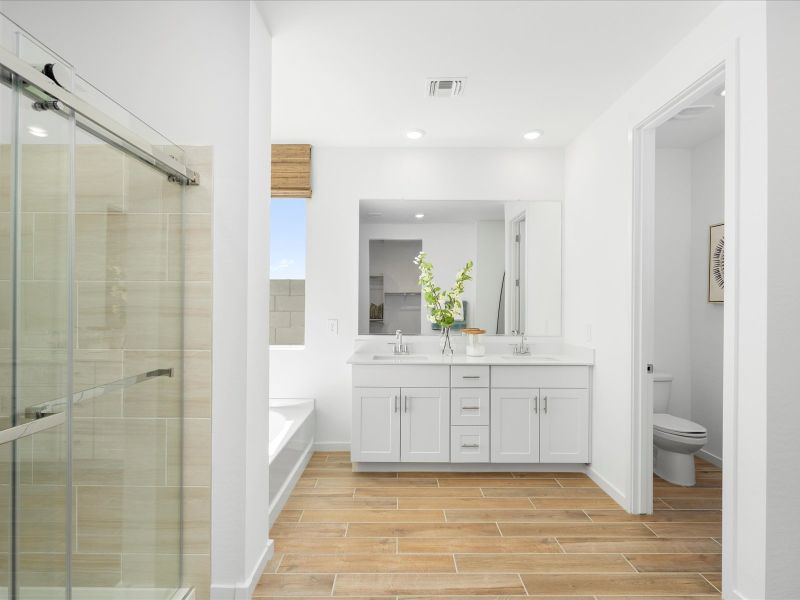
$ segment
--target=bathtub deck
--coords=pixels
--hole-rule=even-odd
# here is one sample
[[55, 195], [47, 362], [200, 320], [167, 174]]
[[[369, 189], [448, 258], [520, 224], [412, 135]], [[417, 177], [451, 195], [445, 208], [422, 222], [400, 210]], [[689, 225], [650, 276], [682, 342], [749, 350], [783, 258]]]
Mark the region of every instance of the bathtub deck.
[[654, 478], [655, 515], [631, 517], [587, 477], [578, 473], [458, 473], [352, 473], [348, 453], [315, 453], [272, 530], [276, 552], [256, 590], [255, 598], [300, 598], [347, 597], [365, 600], [389, 598], [427, 600], [450, 595], [450, 600], [499, 600], [508, 596], [568, 597], [572, 600], [616, 599], [679, 595], [682, 600], [720, 598], [721, 472], [717, 467], [698, 460], [697, 487], [684, 489]]

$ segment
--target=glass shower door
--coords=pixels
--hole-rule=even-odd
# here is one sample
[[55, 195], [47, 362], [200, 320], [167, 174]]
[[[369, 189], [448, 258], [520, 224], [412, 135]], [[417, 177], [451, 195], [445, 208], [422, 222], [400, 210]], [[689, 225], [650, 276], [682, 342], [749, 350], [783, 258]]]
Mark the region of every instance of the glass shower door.
[[[3, 238], [2, 273], [3, 381], [1, 446], [3, 489], [3, 541], [7, 556], [7, 598], [66, 598], [69, 581], [69, 532], [71, 496], [68, 482], [70, 363], [72, 339], [70, 313], [70, 252], [71, 172], [73, 123], [68, 113], [37, 110], [35, 102], [22, 91], [23, 83], [16, 78], [0, 88], [5, 118], [0, 120], [10, 124], [8, 136], [4, 135], [2, 151], [2, 232]], [[36, 53], [39, 49], [21, 45], [20, 52]], [[52, 410], [44, 412], [36, 407], [51, 402]]]
[[[154, 166], [121, 139], [62, 106], [50, 105], [46, 94], [3, 68], [0, 74], [0, 600], [165, 600], [173, 597], [181, 583], [182, 538], [183, 328], [183, 185]], [[16, 39], [16, 53], [35, 66], [58, 59], [20, 33]], [[79, 83], [67, 66], [65, 88]], [[84, 82], [82, 99], [97, 93]], [[178, 157], [180, 152], [164, 141], [162, 146]], [[150, 135], [142, 125], [134, 136]], [[0, 44], [8, 47], [3, 29]]]

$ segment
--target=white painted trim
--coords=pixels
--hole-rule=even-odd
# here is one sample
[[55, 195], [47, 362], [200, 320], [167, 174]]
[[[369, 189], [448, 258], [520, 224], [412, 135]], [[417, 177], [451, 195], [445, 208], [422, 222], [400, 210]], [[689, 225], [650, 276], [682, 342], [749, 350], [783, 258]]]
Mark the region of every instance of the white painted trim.
[[550, 472], [554, 471], [588, 473], [587, 468], [584, 464], [565, 463], [441, 463], [359, 462], [352, 464], [354, 472], [442, 472], [465, 473]]
[[590, 466], [587, 466], [586, 471], [587, 475], [607, 494], [623, 508], [623, 509], [628, 510], [628, 499], [622, 491], [612, 484], [601, 474]]
[[351, 442], [316, 442], [314, 445], [314, 451], [321, 452], [331, 452], [350, 451], [351, 447]]
[[[723, 456], [728, 466], [723, 473], [722, 515], [722, 592], [724, 597], [745, 599], [734, 588], [736, 581], [736, 566], [738, 562], [738, 513], [737, 490], [739, 387], [739, 304], [740, 174], [740, 42], [737, 37], [726, 58], [725, 162], [725, 234], [726, 258], [723, 351]], [[735, 266], [729, 269], [728, 264]]]
[[315, 445], [312, 440], [303, 452], [303, 454], [294, 467], [291, 473], [282, 486], [275, 499], [269, 506], [269, 527], [271, 528], [277, 517], [285, 504], [307, 465], [314, 451]]
[[719, 457], [703, 449], [697, 452], [697, 456], [718, 467], [721, 468], [723, 467], [722, 458]]
[[265, 568], [267, 563], [272, 557], [274, 553], [274, 540], [268, 539], [255, 565], [248, 577], [243, 581], [234, 585], [226, 585], [212, 584], [210, 588], [210, 596], [211, 600], [250, 600]]
[[[633, 128], [631, 133], [633, 152], [633, 252], [632, 295], [633, 299], [632, 338], [632, 454], [629, 490], [630, 504], [627, 508], [633, 514], [652, 514], [652, 475], [653, 471], [652, 416], [653, 411], [652, 373], [646, 373], [646, 365], [654, 363], [654, 252], [653, 237], [655, 206], [655, 130], [686, 106], [725, 84], [727, 62], [723, 61], [668, 101], [661, 107]], [[727, 231], [726, 226], [726, 280], [728, 264]], [[730, 124], [726, 114], [726, 134]], [[726, 102], [731, 94], [726, 93]]]

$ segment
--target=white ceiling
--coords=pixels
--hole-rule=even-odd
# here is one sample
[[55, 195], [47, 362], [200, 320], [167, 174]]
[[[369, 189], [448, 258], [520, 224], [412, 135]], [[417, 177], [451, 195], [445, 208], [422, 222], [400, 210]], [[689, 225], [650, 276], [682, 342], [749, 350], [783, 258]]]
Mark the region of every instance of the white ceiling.
[[[401, 224], [416, 223], [429, 224], [452, 223], [473, 223], [480, 221], [504, 220], [504, 203], [496, 201], [459, 201], [417, 200], [360, 200], [360, 222], [366, 224]], [[415, 214], [423, 214], [424, 218], [416, 219]]]
[[[447, 1], [263, 1], [258, 4], [273, 35], [272, 131], [275, 142], [302, 142], [325, 146], [395, 147], [399, 146], [562, 147], [614, 101], [718, 4], [718, 0]], [[457, 98], [429, 98], [424, 95], [425, 79], [446, 76], [467, 76], [464, 96]], [[406, 130], [419, 128], [428, 132], [422, 140], [413, 143], [404, 136]], [[540, 128], [546, 133], [538, 141], [523, 141], [522, 132]]]
[[684, 120], [673, 118], [660, 126], [656, 130], [656, 147], [671, 148], [692, 148], [719, 135], [724, 132], [724, 115], [725, 99], [715, 91], [696, 101], [693, 105], [704, 105], [713, 106], [713, 108], [693, 118]]

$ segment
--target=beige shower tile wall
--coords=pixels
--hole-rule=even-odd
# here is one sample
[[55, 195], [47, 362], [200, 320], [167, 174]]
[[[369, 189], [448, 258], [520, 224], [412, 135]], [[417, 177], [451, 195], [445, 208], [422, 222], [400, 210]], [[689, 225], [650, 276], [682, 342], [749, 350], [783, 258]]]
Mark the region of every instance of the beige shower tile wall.
[[[79, 403], [74, 407], [73, 454], [73, 584], [85, 587], [175, 585], [180, 553], [180, 518], [183, 514], [184, 584], [196, 587], [198, 600], [209, 598], [210, 533], [212, 194], [212, 149], [188, 148], [189, 165], [200, 172], [200, 186], [186, 188], [182, 211], [181, 188], [147, 166], [104, 145], [80, 144], [76, 153], [76, 225], [74, 386], [77, 391], [157, 368], [172, 367], [176, 373]], [[39, 145], [25, 150], [24, 168], [40, 167], [27, 192], [21, 219], [22, 231], [20, 353], [19, 385], [26, 406], [63, 395], [68, 374], [53, 365], [66, 364], [66, 211], [54, 191], [64, 178], [64, 148]], [[20, 582], [64, 585], [66, 436], [63, 427], [27, 438], [17, 445], [17, 459], [20, 481]], [[0, 301], [0, 421], [10, 416], [10, 303]], [[7, 195], [0, 194], [0, 293], [10, 298], [10, 209]], [[7, 515], [11, 455], [0, 450], [0, 514]], [[8, 147], [0, 147], [0, 181], [8, 181]], [[0, 548], [0, 586], [7, 576], [5, 548]], [[183, 507], [180, 503], [181, 485], [185, 485]], [[9, 527], [0, 521], [0, 536]]]

